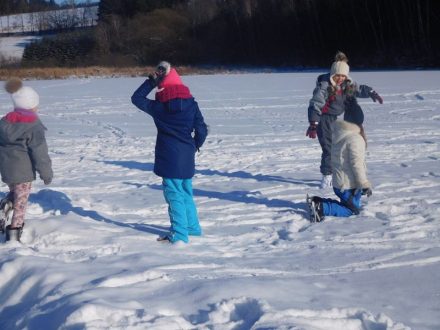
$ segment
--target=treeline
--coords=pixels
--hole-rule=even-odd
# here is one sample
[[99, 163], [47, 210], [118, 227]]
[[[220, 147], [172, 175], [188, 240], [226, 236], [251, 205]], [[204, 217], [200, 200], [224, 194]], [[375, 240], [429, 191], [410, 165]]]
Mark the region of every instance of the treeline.
[[0, 0], [0, 16], [21, 13], [34, 12], [47, 10], [54, 9], [58, 8], [58, 7], [54, 0], [47, 1], [41, 0], [28, 0], [30, 1], [22, 0]]
[[49, 10], [59, 9], [61, 7], [53, 0], [0, 0], [0, 16], [10, 15], [14, 14], [25, 13], [37, 12]]
[[[82, 47], [86, 53], [65, 57], [52, 55], [52, 63], [63, 65], [152, 65], [162, 59], [167, 59], [177, 64], [214, 64], [300, 66], [305, 67], [328, 66], [336, 50], [343, 50], [357, 67], [440, 66], [440, 39], [437, 34], [440, 29], [440, 1], [436, 0], [223, 0], [101, 0], [99, 4], [99, 18], [97, 27], [87, 33], [87, 39], [77, 34], [63, 36], [63, 43], [70, 39], [72, 43], [86, 42], [88, 47]], [[47, 58], [40, 58], [26, 51], [24, 63], [32, 64], [47, 62]]]
[[70, 8], [74, 8], [80, 6], [89, 6], [97, 3], [100, 0], [88, 0], [79, 2], [75, 0], [66, 0], [60, 3], [55, 2], [55, 0], [0, 0], [0, 16], [12, 15], [14, 14], [29, 13], [61, 9]]

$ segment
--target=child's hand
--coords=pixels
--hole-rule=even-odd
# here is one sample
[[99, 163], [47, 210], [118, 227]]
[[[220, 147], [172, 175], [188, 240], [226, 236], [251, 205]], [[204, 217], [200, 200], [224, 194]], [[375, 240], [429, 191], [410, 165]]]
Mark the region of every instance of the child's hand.
[[381, 104], [383, 104], [383, 100], [382, 98], [376, 91], [372, 90], [369, 93], [370, 96], [374, 102], [378, 101]]
[[312, 139], [315, 139], [317, 136], [317, 128], [316, 123], [310, 123], [310, 125], [307, 130], [305, 135]]
[[157, 77], [156, 74], [152, 73], [154, 74], [149, 74], [148, 76], [148, 80], [151, 87], [153, 88], [157, 87], [158, 83]]
[[161, 73], [160, 72], [156, 72], [148, 75], [148, 80], [149, 82], [151, 87], [156, 87], [161, 83], [165, 76]]

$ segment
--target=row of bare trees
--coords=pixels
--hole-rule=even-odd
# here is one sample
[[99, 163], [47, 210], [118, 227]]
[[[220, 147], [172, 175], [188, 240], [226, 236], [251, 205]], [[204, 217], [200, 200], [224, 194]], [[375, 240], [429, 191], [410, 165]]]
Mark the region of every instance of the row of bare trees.
[[69, 8], [46, 11], [34, 12], [4, 16], [0, 17], [0, 34], [25, 33], [34, 33], [46, 31], [56, 31], [96, 25], [97, 21], [97, 6], [91, 7]]
[[22, 13], [27, 13], [32, 12], [43, 11], [52, 9], [56, 9], [59, 7], [54, 0], [47, 0], [49, 1], [41, 0], [0, 0], [0, 16]]
[[66, 0], [59, 4], [52, 0], [0, 0], [0, 34], [23, 33], [34, 33], [51, 30], [56, 31], [81, 27], [96, 25], [97, 19], [97, 3], [90, 0], [78, 2], [78, 0]]
[[91, 56], [97, 64], [152, 64], [163, 58], [182, 64], [189, 63], [306, 66], [327, 66], [338, 49], [346, 52], [357, 67], [412, 66], [440, 66], [440, 39], [437, 35], [440, 30], [440, 1], [434, 0], [230, 0], [101, 0], [99, 4], [99, 22], [93, 33], [95, 42]]

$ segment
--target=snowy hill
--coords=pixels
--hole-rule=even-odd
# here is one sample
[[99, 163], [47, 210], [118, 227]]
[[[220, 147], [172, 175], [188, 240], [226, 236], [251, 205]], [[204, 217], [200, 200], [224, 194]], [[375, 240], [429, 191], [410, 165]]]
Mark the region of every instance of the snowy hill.
[[[359, 216], [344, 219], [328, 218], [322, 223], [311, 225], [306, 218], [305, 193], [318, 194], [320, 150], [317, 141], [305, 137], [307, 122], [306, 111], [317, 73], [300, 73], [188, 76], [182, 78], [196, 97], [210, 127], [210, 134], [198, 157], [194, 191], [204, 235], [181, 249], [155, 241], [158, 235], [167, 231], [169, 221], [159, 178], [152, 173], [156, 130], [151, 119], [131, 105], [130, 97], [142, 78], [90, 79], [27, 82], [39, 91], [41, 98], [40, 116], [48, 129], [47, 137], [55, 173], [54, 183], [47, 187], [37, 180], [31, 194], [22, 244], [15, 242], [0, 245], [0, 329], [259, 329], [430, 330], [439, 329], [440, 217], [440, 72], [352, 72], [354, 80], [373, 86], [385, 99], [383, 106], [363, 98], [360, 102], [366, 114], [366, 132], [369, 140], [367, 161], [374, 192]], [[0, 113], [4, 114], [11, 109], [9, 96], [0, 91]]]
[[[0, 59], [11, 60], [21, 60], [26, 45], [35, 40], [41, 39], [40, 36], [35, 35], [35, 33], [70, 28], [81, 28], [93, 26], [97, 24], [97, 20], [98, 6], [92, 6], [88, 7], [83, 7], [72, 9], [63, 9], [50, 11], [4, 16], [0, 16]], [[13, 33], [13, 37], [8, 35]]]
[[97, 24], [97, 20], [98, 6], [91, 6], [89, 7], [82, 7], [70, 9], [64, 9], [30, 13], [4, 16], [0, 16], [0, 34], [11, 33], [32, 33], [67, 28], [89, 27]]

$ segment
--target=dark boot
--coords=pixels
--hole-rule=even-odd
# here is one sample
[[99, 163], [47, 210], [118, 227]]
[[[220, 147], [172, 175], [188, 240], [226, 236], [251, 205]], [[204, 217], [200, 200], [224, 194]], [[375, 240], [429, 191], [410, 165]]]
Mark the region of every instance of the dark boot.
[[315, 199], [314, 204], [316, 220], [316, 222], [320, 222], [324, 220], [323, 207], [323, 205], [322, 198], [319, 198], [319, 197]]
[[323, 210], [322, 203], [322, 198], [317, 196], [313, 196], [311, 197], [307, 196], [307, 201], [309, 208], [309, 215], [311, 223], [316, 222], [320, 222], [324, 220]]
[[19, 241], [20, 243], [21, 234], [22, 236], [23, 227], [15, 228], [11, 228], [11, 226], [9, 224], [6, 228], [6, 241]]
[[9, 200], [5, 198], [0, 201], [0, 233], [4, 233], [5, 232], [7, 223], [10, 223], [14, 210], [12, 201]]

